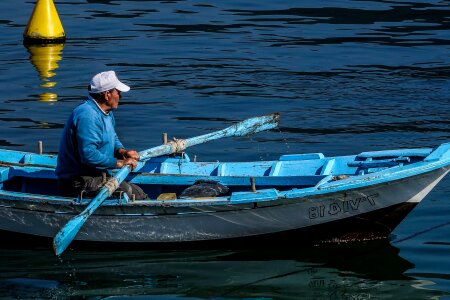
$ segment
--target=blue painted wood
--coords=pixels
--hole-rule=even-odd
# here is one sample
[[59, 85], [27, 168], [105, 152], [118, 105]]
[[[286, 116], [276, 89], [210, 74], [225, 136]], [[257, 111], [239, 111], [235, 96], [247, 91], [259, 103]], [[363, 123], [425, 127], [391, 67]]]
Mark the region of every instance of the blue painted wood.
[[420, 148], [418, 149], [409, 149], [387, 150], [382, 151], [364, 152], [357, 155], [358, 158], [371, 158], [392, 157], [425, 157], [429, 155], [432, 151], [432, 149], [430, 148]]
[[284, 155], [280, 156], [279, 160], [282, 161], [301, 160], [309, 160], [320, 159], [324, 158], [324, 155], [321, 153], [309, 153], [305, 154], [292, 154]]
[[[236, 186], [248, 186], [248, 176], [254, 176], [258, 185], [267, 185], [281, 186], [298, 185], [303, 186], [314, 185], [324, 176], [316, 175], [278, 175], [270, 174], [269, 171], [275, 165], [281, 166], [287, 162], [277, 162], [269, 161], [263, 162], [211, 163], [206, 162], [196, 163], [188, 162], [179, 164], [175, 158], [172, 162], [155, 163], [153, 167], [145, 166], [146, 172], [141, 172], [133, 173], [126, 179], [134, 183], [139, 184], [188, 185], [192, 184], [197, 180], [215, 180], [225, 185]], [[8, 168], [10, 178], [16, 176], [31, 178], [57, 179], [53, 169], [25, 166], [12, 166]], [[295, 162], [291, 162], [290, 167], [304, 171], [309, 170], [308, 173], [315, 174], [317, 170], [321, 168], [321, 162], [316, 162], [312, 165], [308, 166], [308, 164], [303, 162], [297, 162], [297, 167]], [[161, 168], [156, 166], [161, 164]]]
[[332, 171], [335, 164], [336, 159], [329, 159], [324, 165], [321, 170], [320, 175], [328, 175], [332, 174]]
[[21, 161], [26, 153], [24, 152], [9, 150], [4, 150], [3, 148], [1, 152], [0, 150], [0, 162], [7, 162], [5, 161], [12, 162], [10, 161], [17, 162], [17, 163]]
[[7, 150], [2, 149], [0, 152], [0, 164], [11, 163], [33, 165], [50, 168], [55, 168], [57, 159], [55, 155], [42, 155], [17, 151]]
[[[153, 157], [170, 154], [184, 149], [191, 146], [222, 138], [227, 137], [248, 135], [262, 131], [272, 129], [278, 126], [280, 116], [277, 112], [266, 116], [251, 118], [233, 125], [222, 130], [196, 137], [190, 138], [184, 141], [182, 148], [178, 144], [175, 149], [173, 144], [167, 144], [163, 145], [139, 152], [141, 163], [138, 165], [137, 170], [143, 167], [143, 162]], [[70, 220], [55, 236], [53, 246], [56, 255], [61, 255], [75, 237], [78, 232], [89, 216], [93, 214], [95, 210], [99, 207], [106, 198], [111, 195], [114, 190], [104, 187], [86, 208], [83, 212], [76, 217]], [[129, 166], [125, 166], [113, 176], [117, 183], [116, 188], [127, 177], [131, 170]]]
[[0, 182], [3, 182], [9, 179], [10, 169], [9, 167], [0, 167]]
[[271, 163], [263, 162], [242, 162], [238, 163], [228, 162], [226, 163], [221, 163], [218, 167], [217, 174], [221, 176], [264, 176], [269, 174], [269, 171], [272, 165]]
[[426, 161], [435, 161], [441, 159], [446, 159], [450, 158], [450, 143], [444, 143], [438, 147], [429, 155], [423, 160]]
[[375, 168], [390, 167], [398, 165], [402, 163], [408, 162], [410, 161], [409, 157], [399, 157], [401, 158], [382, 160], [358, 161], [350, 162], [349, 161], [348, 166], [352, 167], [365, 168]]
[[313, 175], [320, 175], [319, 170], [322, 168], [325, 161], [317, 159], [319, 160], [295, 161], [278, 161], [274, 167], [274, 170], [272, 174], [275, 176], [295, 176], [308, 175], [306, 176]]
[[[154, 184], [163, 185], [191, 185], [198, 180], [213, 180], [227, 186], [250, 186], [249, 176], [225, 176], [193, 175], [185, 175], [181, 176], [176, 174], [143, 174], [133, 177], [129, 182], [141, 185], [156, 185]], [[326, 176], [323, 175], [312, 175], [308, 176], [264, 176], [254, 177], [256, 185], [263, 186], [314, 186]]]
[[14, 166], [9, 168], [11, 173], [10, 177], [20, 176], [24, 177], [35, 178], [37, 178], [56, 179], [57, 178], [55, 174], [54, 169], [50, 169], [35, 167], [22, 167]]
[[258, 190], [255, 192], [237, 192], [232, 194], [230, 198], [231, 202], [248, 202], [248, 200], [255, 201], [274, 200], [278, 198], [279, 194], [277, 190], [275, 189], [264, 189], [262, 190]]
[[33, 153], [26, 153], [19, 162], [26, 164], [46, 165], [50, 167], [56, 167], [57, 157], [56, 155], [41, 155]]
[[272, 166], [270, 171], [269, 176], [278, 176], [280, 175], [280, 171], [282, 166], [282, 162], [280, 161], [277, 162]]
[[315, 185], [316, 190], [317, 189], [321, 187], [320, 186], [327, 183], [331, 181], [333, 177], [334, 176], [330, 174], [328, 175], [327, 175]]

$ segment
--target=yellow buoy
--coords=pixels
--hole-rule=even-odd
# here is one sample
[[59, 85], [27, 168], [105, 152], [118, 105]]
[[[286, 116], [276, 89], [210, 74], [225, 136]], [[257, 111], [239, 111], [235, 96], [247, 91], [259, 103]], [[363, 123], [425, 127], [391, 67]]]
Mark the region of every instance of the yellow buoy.
[[65, 41], [66, 36], [55, 6], [52, 0], [38, 0], [24, 32], [24, 43], [60, 43]]

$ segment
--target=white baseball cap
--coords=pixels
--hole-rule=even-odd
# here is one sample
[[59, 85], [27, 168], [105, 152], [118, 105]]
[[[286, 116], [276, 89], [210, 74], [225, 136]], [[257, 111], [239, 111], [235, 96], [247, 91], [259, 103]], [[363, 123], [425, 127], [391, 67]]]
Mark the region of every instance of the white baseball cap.
[[90, 88], [89, 93], [99, 93], [114, 89], [114, 88], [122, 92], [128, 92], [130, 89], [130, 87], [121, 82], [117, 77], [114, 71], [107, 71], [96, 74], [93, 78], [90, 83]]

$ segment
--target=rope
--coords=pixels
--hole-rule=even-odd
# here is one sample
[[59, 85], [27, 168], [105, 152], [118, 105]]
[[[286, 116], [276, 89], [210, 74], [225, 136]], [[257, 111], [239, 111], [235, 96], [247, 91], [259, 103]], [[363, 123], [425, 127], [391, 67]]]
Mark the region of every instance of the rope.
[[105, 189], [106, 187], [108, 191], [108, 195], [111, 196], [114, 191], [119, 187], [119, 183], [117, 179], [113, 177], [112, 177], [108, 179], [108, 180], [104, 185]]
[[174, 138], [173, 140], [167, 143], [167, 144], [171, 146], [171, 149], [172, 153], [177, 153], [181, 152], [187, 148], [187, 144], [186, 140], [182, 139], [178, 139]]

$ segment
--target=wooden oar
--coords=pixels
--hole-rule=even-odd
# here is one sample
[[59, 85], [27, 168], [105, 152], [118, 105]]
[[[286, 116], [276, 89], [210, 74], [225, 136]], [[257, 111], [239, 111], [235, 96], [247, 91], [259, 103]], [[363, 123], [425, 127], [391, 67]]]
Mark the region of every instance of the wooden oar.
[[[165, 144], [146, 150], [139, 152], [140, 160], [138, 165], [135, 171], [139, 170], [143, 166], [145, 161], [157, 156], [166, 155], [182, 151], [188, 147], [214, 140], [227, 137], [233, 137], [249, 135], [262, 131], [272, 129], [278, 126], [280, 116], [277, 112], [264, 116], [251, 118], [235, 124], [229, 127], [219, 131], [183, 140], [175, 140]], [[70, 220], [67, 224], [62, 227], [53, 240], [53, 246], [56, 255], [61, 255], [75, 237], [84, 223], [104, 201], [108, 197], [115, 191], [123, 180], [127, 177], [131, 170], [129, 166], [124, 166], [111, 178], [108, 181], [99, 193], [79, 215]]]

